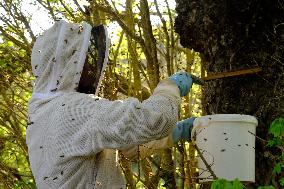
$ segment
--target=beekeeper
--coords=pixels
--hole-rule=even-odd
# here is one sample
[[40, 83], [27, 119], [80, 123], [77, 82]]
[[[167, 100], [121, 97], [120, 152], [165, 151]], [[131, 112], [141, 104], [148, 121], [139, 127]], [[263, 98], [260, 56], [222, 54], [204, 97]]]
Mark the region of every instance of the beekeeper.
[[[125, 188], [126, 186], [120, 167], [116, 165], [116, 149], [129, 158], [134, 158], [137, 154], [137, 145], [144, 144], [150, 148], [140, 148], [141, 158], [149, 155], [156, 149], [167, 148], [182, 139], [189, 139], [190, 131], [194, 118], [187, 119], [178, 123], [178, 109], [181, 102], [181, 96], [187, 95], [192, 85], [192, 80], [190, 74], [184, 72], [175, 74], [169, 78], [161, 81], [148, 99], [141, 102], [134, 98], [128, 98], [122, 101], [111, 101], [96, 96], [108, 58], [108, 38], [104, 26], [92, 27], [87, 22], [80, 25], [63, 21], [59, 21], [37, 38], [32, 51], [31, 63], [35, 79], [32, 96], [29, 102], [29, 121], [26, 136], [28, 148], [30, 164], [38, 189], [84, 189], [95, 188], [112, 189]], [[89, 55], [97, 57], [95, 64], [90, 64], [88, 60]], [[98, 48], [96, 55], [92, 51], [94, 47]]]

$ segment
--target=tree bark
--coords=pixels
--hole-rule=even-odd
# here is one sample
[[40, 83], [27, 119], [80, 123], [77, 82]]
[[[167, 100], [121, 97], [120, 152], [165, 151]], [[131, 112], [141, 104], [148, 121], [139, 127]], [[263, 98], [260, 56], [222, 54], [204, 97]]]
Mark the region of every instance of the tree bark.
[[143, 36], [145, 40], [145, 53], [144, 51], [147, 61], [147, 72], [149, 76], [150, 80], [150, 88], [152, 92], [159, 82], [159, 77], [160, 73], [159, 72], [159, 68], [157, 54], [156, 41], [154, 37], [150, 17], [148, 2], [147, 0], [140, 0], [141, 18], [141, 27], [143, 31]]

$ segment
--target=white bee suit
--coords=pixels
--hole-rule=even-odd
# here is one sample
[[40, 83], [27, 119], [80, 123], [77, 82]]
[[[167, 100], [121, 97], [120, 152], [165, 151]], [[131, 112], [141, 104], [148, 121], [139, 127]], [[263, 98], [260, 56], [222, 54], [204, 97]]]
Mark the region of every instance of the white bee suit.
[[[120, 150], [128, 157], [134, 157], [136, 153], [135, 146], [147, 143], [152, 149], [165, 148], [172, 144], [170, 133], [178, 120], [178, 109], [180, 102], [179, 88], [171, 81], [167, 79], [160, 82], [150, 98], [142, 102], [134, 98], [128, 98], [122, 101], [110, 101], [96, 96], [76, 92], [88, 49], [92, 26], [86, 23], [81, 25], [68, 23], [64, 21], [59, 21], [52, 27], [39, 36], [34, 45], [31, 59], [33, 72], [36, 78], [32, 96], [29, 103], [29, 124], [26, 135], [26, 141], [28, 146], [31, 169], [39, 189], [84, 189], [95, 188], [112, 189], [125, 188], [125, 182], [120, 167], [116, 165], [116, 149]], [[141, 156], [147, 156], [154, 151], [143, 148], [140, 152]]]

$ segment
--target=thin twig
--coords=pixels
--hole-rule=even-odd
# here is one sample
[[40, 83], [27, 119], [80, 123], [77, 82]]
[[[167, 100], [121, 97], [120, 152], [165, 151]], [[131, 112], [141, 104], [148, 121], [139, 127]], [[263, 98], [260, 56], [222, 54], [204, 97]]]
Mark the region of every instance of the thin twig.
[[193, 144], [194, 147], [197, 151], [200, 157], [208, 170], [213, 177], [214, 180], [218, 179], [217, 178], [216, 174], [214, 173], [210, 166], [207, 162], [200, 150], [197, 146], [196, 144]]
[[247, 131], [261, 141], [265, 143], [268, 143], [268, 141], [263, 139], [259, 137], [255, 134], [250, 131]]
[[73, 0], [73, 1], [76, 5], [81, 13], [83, 13], [83, 15], [86, 15], [86, 12], [82, 9], [77, 0]]
[[59, 0], [61, 4], [64, 8], [74, 20], [75, 21], [76, 21], [76, 17], [74, 15], [64, 3], [62, 0]]

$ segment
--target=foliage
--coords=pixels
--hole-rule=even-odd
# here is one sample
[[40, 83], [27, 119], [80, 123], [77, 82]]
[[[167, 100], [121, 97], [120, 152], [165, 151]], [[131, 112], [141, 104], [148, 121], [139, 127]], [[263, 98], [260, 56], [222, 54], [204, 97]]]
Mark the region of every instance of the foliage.
[[271, 124], [269, 130], [270, 133], [273, 134], [274, 138], [278, 138], [280, 139], [284, 138], [284, 118], [278, 118], [274, 120]]
[[217, 179], [219, 180], [215, 180], [211, 185], [210, 189], [243, 189], [245, 188], [243, 184], [237, 179], [236, 179], [233, 181], [228, 181], [224, 179]]
[[259, 187], [257, 188], [259, 189], [276, 189], [272, 186], [261, 186]]
[[[274, 167], [273, 169], [273, 173], [276, 174], [281, 175], [282, 171], [284, 167], [284, 118], [282, 117], [278, 118], [276, 118], [271, 124], [269, 129], [269, 133], [273, 135], [273, 138], [268, 141], [268, 146], [271, 147], [275, 147], [277, 148], [281, 151], [277, 157], [277, 162]], [[279, 178], [279, 182], [282, 187], [284, 186], [284, 178], [282, 174], [282, 178]]]
[[[0, 37], [0, 81], [1, 85], [0, 92], [0, 164], [0, 188], [10, 188], [18, 186], [22, 188], [29, 188], [33, 182], [33, 178], [30, 172], [28, 161], [27, 148], [25, 142], [25, 130], [27, 125], [26, 121], [27, 111], [27, 101], [30, 96], [31, 84], [29, 81], [31, 75], [25, 70], [29, 69], [29, 51], [16, 44], [20, 44], [20, 39], [15, 36], [8, 37], [2, 34]], [[5, 32], [10, 32], [13, 30], [13, 26], [11, 26], [6, 28]], [[18, 31], [21, 32], [20, 28]]]
[[[211, 185], [210, 189], [243, 189], [246, 187], [237, 179], [233, 180], [235, 181], [230, 181], [223, 179], [217, 179], [219, 180], [215, 180]], [[271, 186], [260, 186], [256, 189], [275, 189], [275, 187], [274, 187], [270, 185]]]

